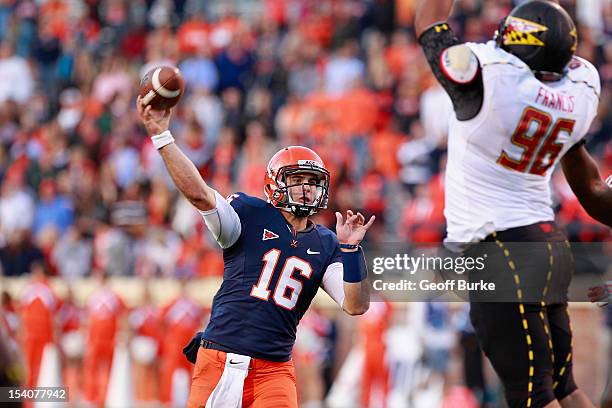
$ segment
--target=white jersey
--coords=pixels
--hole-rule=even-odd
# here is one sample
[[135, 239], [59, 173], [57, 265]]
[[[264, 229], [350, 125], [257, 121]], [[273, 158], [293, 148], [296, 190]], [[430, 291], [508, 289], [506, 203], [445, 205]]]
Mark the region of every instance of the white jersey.
[[485, 44], [467, 43], [471, 50], [478, 58], [482, 72], [484, 95], [482, 107], [477, 116], [467, 121], [459, 121], [454, 117], [450, 124], [445, 189], [445, 216], [447, 220], [447, 237], [445, 241], [450, 248], [463, 248], [467, 243], [479, 241], [493, 232], [554, 219], [551, 203], [550, 178], [556, 164], [569, 149], [584, 137], [596, 115], [600, 91], [599, 75], [593, 65], [577, 56], [570, 63], [568, 74], [558, 82], [542, 82], [535, 77], [527, 65], [519, 59], [499, 48], [492, 41]]

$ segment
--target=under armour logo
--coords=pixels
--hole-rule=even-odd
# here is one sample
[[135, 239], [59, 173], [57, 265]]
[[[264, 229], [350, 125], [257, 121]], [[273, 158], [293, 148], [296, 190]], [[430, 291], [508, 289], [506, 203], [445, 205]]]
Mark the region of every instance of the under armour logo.
[[264, 241], [267, 240], [274, 239], [278, 238], [278, 235], [273, 232], [266, 229], [264, 229], [263, 232], [262, 240]]
[[449, 29], [448, 25], [444, 23], [445, 24], [436, 25], [434, 28], [434, 30], [437, 32], [435, 33], [439, 33], [443, 31], [447, 31]]

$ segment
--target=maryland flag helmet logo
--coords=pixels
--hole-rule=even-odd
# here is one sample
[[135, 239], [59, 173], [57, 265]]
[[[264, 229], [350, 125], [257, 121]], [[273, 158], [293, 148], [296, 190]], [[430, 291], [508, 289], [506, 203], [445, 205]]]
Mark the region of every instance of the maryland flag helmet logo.
[[505, 32], [502, 34], [503, 38], [502, 40], [504, 45], [521, 45], [544, 46], [544, 42], [533, 34], [549, 31], [547, 27], [528, 20], [512, 16], [508, 16], [505, 23], [506, 27]]

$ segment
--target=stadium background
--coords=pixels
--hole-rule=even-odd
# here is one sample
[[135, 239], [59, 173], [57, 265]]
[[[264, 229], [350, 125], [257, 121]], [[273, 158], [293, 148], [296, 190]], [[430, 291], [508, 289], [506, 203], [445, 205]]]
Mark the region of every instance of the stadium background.
[[[143, 310], [153, 311], [155, 318], [151, 335], [170, 345], [167, 307], [157, 311], [182, 294], [196, 301], [188, 309], [202, 325], [223, 269], [220, 251], [209, 237], [200, 216], [178, 195], [138, 120], [134, 106], [140, 76], [150, 68], [162, 64], [179, 65], [186, 79], [187, 92], [173, 114], [172, 130], [179, 144], [211, 185], [225, 195], [237, 191], [260, 196], [266, 160], [282, 145], [305, 144], [321, 154], [332, 174], [331, 209], [317, 216], [318, 222], [332, 226], [334, 209], [356, 209], [379, 217], [367, 239], [390, 242], [439, 242], [443, 236], [443, 176], [447, 123], [452, 111], [448, 99], [435, 83], [412, 33], [415, 0], [284, 0], [250, 1], [4, 0], [0, 2], [0, 250], [4, 329], [20, 344], [24, 328], [20, 321], [20, 303], [30, 289], [31, 272], [48, 274], [55, 292], [65, 301], [53, 315], [57, 338], [71, 331], [88, 330], [87, 302], [99, 287], [98, 272], [111, 274], [111, 286], [127, 306], [120, 325], [127, 330], [116, 341], [137, 335]], [[369, 315], [358, 318], [343, 317], [322, 297], [301, 326], [295, 355], [302, 406], [316, 406], [335, 379], [340, 395], [354, 393], [350, 377], [340, 382], [338, 373], [352, 346], [366, 349], [364, 384], [385, 377], [392, 387], [415, 390], [411, 398], [417, 407], [420, 390], [430, 389], [438, 397], [455, 393], [452, 385], [466, 383], [462, 361], [472, 339], [464, 323], [465, 311], [460, 305], [426, 305], [374, 303]], [[579, 24], [579, 54], [598, 66], [603, 84], [600, 113], [587, 137], [589, 151], [596, 157], [603, 175], [612, 171], [612, 3], [607, 0], [561, 1]], [[601, 396], [609, 360], [604, 312], [588, 304], [573, 304], [577, 380], [594, 400]], [[511, 1], [463, 0], [456, 5], [452, 25], [464, 41], [488, 40], [501, 20], [513, 6]], [[574, 242], [610, 241], [610, 230], [600, 227], [581, 209], [559, 171], [553, 178], [556, 218]], [[75, 398], [83, 398], [83, 359], [63, 356], [64, 380]], [[406, 345], [382, 347], [387, 331], [414, 346], [413, 355], [388, 357], [389, 364], [380, 364], [380, 354], [407, 349]], [[163, 357], [164, 346], [158, 361], [132, 377], [166, 378], [173, 357]], [[133, 381], [138, 404], [160, 398], [158, 390]], [[495, 377], [485, 368], [488, 384], [487, 401], [496, 401]], [[382, 406], [380, 391], [373, 390], [372, 406]], [[145, 287], [150, 287], [150, 298], [144, 297]], [[448, 407], [469, 405], [450, 402]]]

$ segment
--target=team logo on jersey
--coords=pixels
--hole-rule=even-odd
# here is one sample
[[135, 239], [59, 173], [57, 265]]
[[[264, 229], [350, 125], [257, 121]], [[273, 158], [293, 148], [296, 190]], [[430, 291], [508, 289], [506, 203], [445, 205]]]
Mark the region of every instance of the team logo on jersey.
[[506, 22], [507, 27], [505, 32], [503, 41], [504, 45], [521, 45], [542, 46], [546, 45], [542, 41], [532, 34], [547, 31], [548, 29], [546, 26], [527, 20], [516, 17], [509, 16]]
[[279, 236], [273, 232], [266, 229], [264, 229], [263, 232], [262, 241], [274, 239], [278, 238]]
[[296, 240], [292, 240], [290, 245], [292, 246], [290, 247], [297, 248], [298, 246], [298, 241]]

